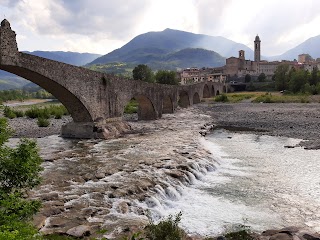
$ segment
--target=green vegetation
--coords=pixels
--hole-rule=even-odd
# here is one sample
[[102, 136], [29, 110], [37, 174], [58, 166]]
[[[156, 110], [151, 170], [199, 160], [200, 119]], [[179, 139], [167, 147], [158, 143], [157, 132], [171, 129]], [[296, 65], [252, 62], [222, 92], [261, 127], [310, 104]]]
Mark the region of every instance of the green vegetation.
[[155, 82], [154, 75], [151, 69], [151, 68], [146, 65], [142, 64], [140, 64], [134, 68], [132, 72], [133, 74], [133, 79], [136, 80], [141, 80], [143, 81], [152, 83]]
[[229, 102], [234, 103], [242, 101], [246, 99], [250, 99], [256, 97], [256, 94], [252, 93], [229, 93], [225, 94], [219, 95], [214, 98], [215, 101], [220, 102]]
[[0, 91], [0, 103], [3, 102], [11, 100], [17, 100], [22, 101], [28, 99], [32, 99], [36, 98], [41, 99], [49, 99], [54, 97], [49, 93], [42, 89], [35, 92], [32, 92], [24, 90], [18, 89], [20, 90], [6, 90]]
[[47, 119], [42, 117], [38, 117], [37, 121], [37, 125], [40, 127], [48, 127], [50, 125], [50, 121]]
[[178, 226], [178, 224], [181, 220], [182, 213], [181, 212], [174, 217], [170, 215], [168, 218], [161, 221], [157, 224], [152, 223], [151, 221], [149, 224], [145, 229], [145, 234], [148, 240], [177, 240], [182, 239], [185, 234]]
[[159, 70], [156, 74], [155, 76], [156, 82], [161, 84], [178, 85], [179, 83], [179, 82], [177, 78], [176, 72], [175, 71]]
[[214, 98], [214, 101], [219, 102], [229, 102], [228, 96], [226, 94], [222, 94], [217, 96]]
[[50, 106], [41, 107], [37, 107], [33, 106], [25, 111], [21, 110], [17, 110], [14, 108], [7, 107], [9, 106], [4, 107], [4, 116], [8, 118], [10, 118], [21, 117], [26, 116], [30, 118], [39, 118], [48, 119], [53, 116], [57, 119], [60, 119], [63, 115], [67, 115], [68, 113], [67, 109], [62, 105], [48, 105]]
[[42, 161], [39, 155], [37, 147], [35, 142], [26, 139], [22, 139], [16, 148], [10, 148], [5, 145], [12, 133], [8, 126], [6, 118], [1, 118], [0, 121], [0, 207], [0, 240], [15, 240], [40, 239], [40, 236], [37, 236], [37, 231], [29, 222], [32, 216], [37, 212], [41, 205], [39, 201], [25, 199], [24, 197], [28, 191], [36, 186], [40, 183], [40, 172], [42, 169], [40, 165]]
[[261, 103], [259, 102], [266, 103], [306, 103], [310, 102], [309, 97], [309, 96], [301, 94], [302, 95], [294, 95], [286, 94], [282, 95], [276, 94], [266, 93], [263, 95], [261, 95], [255, 98], [252, 102], [254, 102]]
[[312, 96], [305, 94], [293, 94], [289, 92], [281, 94], [283, 93], [275, 92], [271, 93], [267, 92], [242, 92], [240, 93], [230, 93], [219, 95], [212, 99], [216, 102], [226, 102], [235, 103], [240, 102], [247, 99], [252, 102], [257, 103], [303, 103], [316, 102], [320, 102], [320, 97], [316, 96]]
[[275, 85], [276, 89], [280, 91], [289, 91], [293, 93], [319, 94], [320, 94], [320, 72], [318, 68], [314, 68], [311, 73], [307, 70], [301, 69], [290, 68], [288, 64], [280, 64], [277, 68], [274, 75]]
[[127, 104], [125, 108], [124, 113], [129, 114], [137, 113], [138, 109], [138, 104], [139, 106], [138, 102], [134, 99], [131, 99], [129, 103]]

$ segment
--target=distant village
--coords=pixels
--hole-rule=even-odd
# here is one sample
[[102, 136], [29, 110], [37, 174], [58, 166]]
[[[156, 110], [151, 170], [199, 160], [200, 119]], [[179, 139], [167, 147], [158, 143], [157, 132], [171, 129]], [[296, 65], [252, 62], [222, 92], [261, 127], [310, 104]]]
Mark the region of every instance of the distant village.
[[183, 70], [178, 72], [178, 76], [181, 84], [183, 85], [197, 82], [202, 81], [227, 82], [242, 79], [248, 74], [253, 78], [257, 78], [261, 73], [265, 74], [266, 78], [267, 79], [271, 80], [273, 76], [278, 65], [285, 63], [291, 68], [300, 69], [304, 69], [310, 72], [315, 68], [320, 69], [320, 59], [315, 60], [308, 54], [301, 54], [298, 56], [298, 60], [290, 61], [285, 60], [279, 61], [274, 61], [270, 62], [265, 60], [261, 60], [261, 40], [257, 34], [254, 41], [254, 61], [248, 60], [245, 59], [245, 51], [240, 49], [238, 57], [231, 57], [226, 59], [226, 65], [221, 67], [211, 68], [187, 68]]

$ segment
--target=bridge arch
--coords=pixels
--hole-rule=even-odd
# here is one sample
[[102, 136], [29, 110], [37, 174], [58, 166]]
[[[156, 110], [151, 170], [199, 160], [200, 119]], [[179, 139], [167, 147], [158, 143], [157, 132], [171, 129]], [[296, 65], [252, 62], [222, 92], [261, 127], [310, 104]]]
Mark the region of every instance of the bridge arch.
[[200, 102], [200, 97], [198, 93], [196, 93], [198, 92], [194, 93], [193, 98], [193, 104], [201, 103]]
[[203, 90], [203, 98], [210, 98], [210, 92], [209, 88], [207, 84], [205, 84]]
[[61, 102], [67, 109], [73, 119], [74, 122], [90, 122], [94, 121], [90, 113], [90, 109], [86, 106], [84, 104], [85, 101], [82, 101], [81, 97], [75, 95], [63, 86], [47, 77], [28, 69], [15, 66], [8, 66], [0, 65], [0, 69], [14, 74], [30, 81], [36, 84], [42, 88], [49, 92]]
[[212, 84], [212, 96], [215, 96], [216, 94], [214, 86]]
[[180, 91], [179, 94], [179, 98], [178, 105], [183, 108], [186, 108], [190, 106], [190, 102], [188, 93], [185, 91]]
[[165, 114], [168, 113], [173, 113], [174, 111], [172, 98], [171, 100], [170, 95], [169, 97], [168, 95], [164, 97], [163, 102], [162, 112]]
[[143, 95], [138, 95], [134, 97], [138, 102], [139, 103], [138, 110], [138, 120], [152, 120], [157, 119], [157, 118], [154, 106], [150, 99], [147, 97]]

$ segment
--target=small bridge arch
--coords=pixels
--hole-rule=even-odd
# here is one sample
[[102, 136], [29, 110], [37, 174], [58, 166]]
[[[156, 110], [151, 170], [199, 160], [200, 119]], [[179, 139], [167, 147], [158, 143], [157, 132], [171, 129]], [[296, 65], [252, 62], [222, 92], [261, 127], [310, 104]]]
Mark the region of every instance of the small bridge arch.
[[200, 99], [200, 97], [198, 93], [196, 91], [193, 96], [193, 104], [197, 104], [201, 102]]
[[203, 91], [203, 98], [210, 98], [210, 92], [209, 88], [207, 84], [204, 84]]
[[185, 91], [183, 90], [179, 92], [179, 99], [178, 103], [180, 107], [185, 108], [189, 107], [190, 105], [189, 94]]

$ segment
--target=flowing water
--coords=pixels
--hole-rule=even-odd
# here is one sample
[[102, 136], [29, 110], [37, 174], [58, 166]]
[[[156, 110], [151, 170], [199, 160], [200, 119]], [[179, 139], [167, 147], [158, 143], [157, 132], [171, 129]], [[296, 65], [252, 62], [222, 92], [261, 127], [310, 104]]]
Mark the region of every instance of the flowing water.
[[245, 225], [256, 231], [261, 231], [272, 228], [278, 228], [284, 226], [293, 226], [309, 227], [314, 230], [320, 231], [320, 150], [305, 150], [300, 147], [294, 147], [301, 140], [281, 137], [264, 136], [249, 134], [232, 133], [224, 130], [217, 130], [204, 139], [200, 140], [203, 146], [212, 152], [215, 162], [216, 169], [194, 179], [194, 184], [184, 188], [178, 198], [170, 198], [159, 195], [157, 197], [159, 204], [152, 210], [165, 215], [173, 215], [180, 211], [182, 212], [182, 219], [181, 224], [190, 234], [211, 235], [216, 235], [230, 228], [240, 225]]
[[[200, 235], [217, 235], [226, 229], [242, 224], [249, 226], [255, 231], [292, 225], [311, 228], [320, 232], [320, 150], [305, 150], [300, 147], [292, 147], [301, 141], [297, 139], [250, 134], [235, 133], [224, 130], [216, 130], [205, 137], [200, 137], [199, 128], [210, 120], [209, 116], [198, 113], [196, 109], [180, 110], [175, 115], [166, 115], [160, 120], [136, 123], [143, 129], [143, 134], [134, 134], [118, 139], [102, 141], [96, 140], [66, 140], [55, 135], [38, 139], [41, 155], [45, 159], [42, 185], [34, 192], [34, 196], [44, 199], [44, 213], [50, 213], [42, 230], [49, 232], [66, 231], [72, 227], [83, 224], [106, 227], [114, 224], [115, 228], [122, 224], [128, 226], [129, 221], [146, 222], [145, 211], [149, 211], [155, 221], [163, 217], [182, 211], [181, 227], [191, 234]], [[11, 139], [10, 144], [16, 144], [17, 139]], [[48, 195], [56, 192], [56, 198], [52, 199], [55, 195]]]

